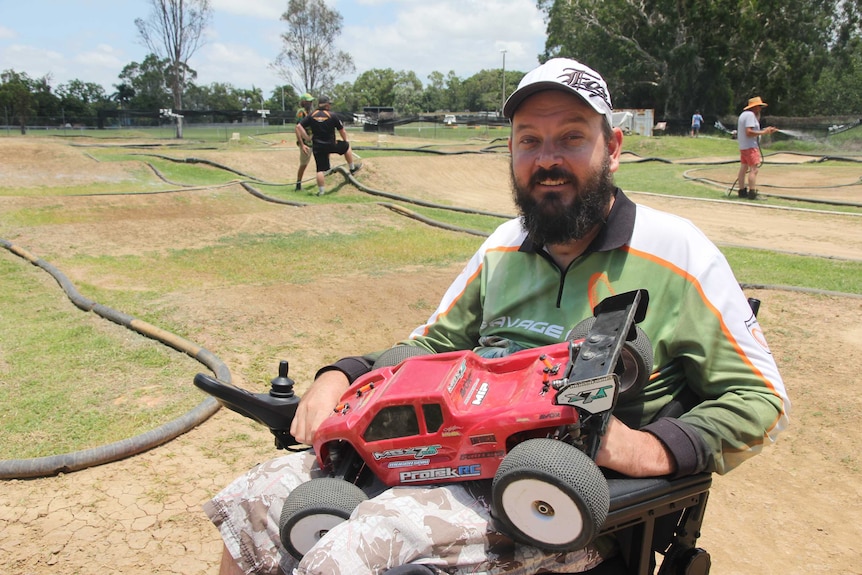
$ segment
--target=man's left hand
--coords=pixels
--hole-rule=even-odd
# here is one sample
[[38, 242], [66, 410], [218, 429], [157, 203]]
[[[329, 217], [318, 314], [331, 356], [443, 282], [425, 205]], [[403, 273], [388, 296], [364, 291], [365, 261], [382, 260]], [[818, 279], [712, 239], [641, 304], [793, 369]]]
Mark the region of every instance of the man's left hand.
[[666, 447], [658, 438], [650, 433], [631, 429], [615, 417], [611, 416], [595, 460], [597, 465], [616, 471], [631, 477], [652, 477], [668, 475], [674, 472], [676, 468], [675, 461]]

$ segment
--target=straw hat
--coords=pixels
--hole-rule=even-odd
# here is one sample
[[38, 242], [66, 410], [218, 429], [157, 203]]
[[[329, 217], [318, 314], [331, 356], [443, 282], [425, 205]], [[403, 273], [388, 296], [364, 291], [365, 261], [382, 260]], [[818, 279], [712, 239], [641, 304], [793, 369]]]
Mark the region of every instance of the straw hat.
[[755, 107], [767, 107], [767, 104], [759, 97], [750, 98], [747, 105], [743, 110], [748, 110]]

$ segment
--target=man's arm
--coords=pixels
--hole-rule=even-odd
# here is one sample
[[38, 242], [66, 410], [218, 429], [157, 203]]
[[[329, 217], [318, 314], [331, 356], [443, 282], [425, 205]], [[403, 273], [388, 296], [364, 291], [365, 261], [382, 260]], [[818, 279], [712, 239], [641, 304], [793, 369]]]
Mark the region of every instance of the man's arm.
[[776, 132], [777, 128], [773, 126], [767, 127], [761, 130], [756, 130], [752, 127], [748, 126], [746, 129], [746, 133], [748, 137], [756, 137], [762, 135], [771, 134]]
[[316, 431], [324, 420], [330, 415], [349, 386], [347, 375], [338, 369], [332, 369], [319, 374], [310, 388], [302, 397], [291, 426], [290, 433], [300, 442], [310, 446]]
[[667, 447], [654, 435], [648, 432], [631, 429], [614, 417], [611, 417], [605, 434], [595, 460], [597, 465], [619, 472], [630, 477], [649, 477], [669, 475], [675, 473], [677, 466], [674, 458]]
[[295, 132], [297, 140], [304, 150], [307, 148], [306, 142], [307, 142], [309, 138], [307, 132], [301, 123], [297, 123], [295, 127]]

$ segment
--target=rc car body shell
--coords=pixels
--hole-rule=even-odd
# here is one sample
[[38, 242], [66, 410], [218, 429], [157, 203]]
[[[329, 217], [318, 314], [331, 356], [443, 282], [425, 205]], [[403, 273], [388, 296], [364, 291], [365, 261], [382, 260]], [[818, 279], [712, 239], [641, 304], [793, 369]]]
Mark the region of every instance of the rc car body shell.
[[321, 467], [332, 469], [331, 452], [344, 450], [346, 442], [386, 486], [444, 483], [493, 477], [504, 457], [516, 444], [528, 438], [552, 436], [561, 426], [578, 424], [579, 414], [573, 406], [554, 404], [554, 390], [548, 385], [561, 376], [572, 352], [572, 343], [563, 343], [518, 352], [504, 358], [488, 359], [467, 351], [413, 357], [395, 366], [378, 369], [356, 380], [344, 395], [335, 412], [322, 423], [315, 436], [314, 447]]

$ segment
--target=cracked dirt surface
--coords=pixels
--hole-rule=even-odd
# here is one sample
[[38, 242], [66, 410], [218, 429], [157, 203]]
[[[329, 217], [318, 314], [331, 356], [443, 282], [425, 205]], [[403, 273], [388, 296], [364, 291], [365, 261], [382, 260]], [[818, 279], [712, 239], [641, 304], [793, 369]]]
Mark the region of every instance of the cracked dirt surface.
[[[790, 427], [773, 446], [728, 475], [715, 478], [700, 544], [713, 555], [713, 575], [861, 573], [862, 535], [858, 517], [862, 510], [862, 435], [855, 421], [862, 405], [856, 382], [862, 367], [862, 300], [770, 290], [751, 290], [764, 304], [759, 316], [794, 401]], [[269, 431], [225, 409], [197, 428], [164, 445], [128, 459], [56, 477], [4, 481], [0, 487], [0, 566], [9, 574], [216, 574], [221, 541], [199, 507], [206, 499], [253, 464], [276, 455]], [[359, 212], [337, 204], [301, 209], [260, 202], [236, 186], [177, 194], [124, 197], [69, 198], [51, 194], [53, 182], [71, 177], [77, 182], [123, 180], [126, 167], [88, 160], [83, 149], [52, 140], [0, 139], [0, 169], [5, 187], [30, 186], [37, 171], [50, 183], [39, 197], [0, 193], [0, 214], [24, 205], [73, 211], [75, 222], [52, 226], [23, 225], [0, 218], [0, 235], [40, 256], [65, 252], [110, 256], [210, 243], [240, 228], [288, 232], [303, 226], [322, 230], [347, 223], [358, 226], [402, 221], [389, 210], [368, 205]], [[259, 286], [251, 282], [239, 289], [167, 294], [181, 321], [200, 326], [192, 339], [218, 355], [235, 375], [235, 383], [258, 390], [267, 382], [245, 382], [241, 374], [257, 354], [271, 359], [273, 377], [277, 360], [289, 356], [293, 377], [304, 386], [318, 366], [334, 357], [389, 345], [424, 319], [461, 264], [431, 269], [410, 265], [385, 277], [331, 275], [314, 285]], [[862, 231], [858, 217], [769, 209], [768, 203], [704, 202], [635, 194], [635, 200], [691, 218], [716, 242], [854, 258], [862, 255]], [[512, 212], [505, 155], [489, 154], [480, 156], [369, 158], [358, 179], [372, 187], [414, 197], [505, 213]], [[205, 152], [215, 160], [272, 181], [289, 181], [295, 172], [295, 147], [261, 151]], [[791, 168], [762, 168], [762, 181], [796, 180]], [[111, 286], [111, 278], [88, 277], [84, 268], [62, 270], [74, 280]]]

